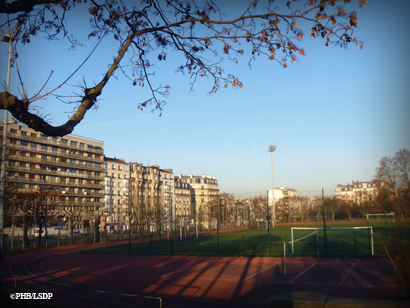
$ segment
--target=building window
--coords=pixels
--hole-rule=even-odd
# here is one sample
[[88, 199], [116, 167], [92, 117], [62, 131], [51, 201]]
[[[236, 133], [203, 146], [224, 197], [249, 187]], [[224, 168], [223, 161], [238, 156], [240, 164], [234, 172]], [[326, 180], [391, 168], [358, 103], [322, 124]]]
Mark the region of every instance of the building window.
[[59, 141], [58, 140], [57, 137], [52, 137], [52, 141], [55, 142]]
[[20, 152], [20, 156], [26, 156], [26, 152]]
[[48, 146], [46, 145], [41, 145], [41, 149], [44, 150], [48, 150]]
[[28, 142], [26, 141], [21, 140], [20, 143], [20, 145], [24, 146], [28, 146]]
[[11, 134], [12, 133], [15, 133], [16, 135], [17, 131], [16, 129], [10, 129]]
[[26, 131], [25, 131], [21, 131], [21, 135], [25, 135], [26, 137], [27, 133]]
[[47, 140], [48, 138], [49, 137], [45, 135], [41, 135], [41, 138]]
[[33, 143], [30, 144], [31, 148], [37, 148], [37, 144]]

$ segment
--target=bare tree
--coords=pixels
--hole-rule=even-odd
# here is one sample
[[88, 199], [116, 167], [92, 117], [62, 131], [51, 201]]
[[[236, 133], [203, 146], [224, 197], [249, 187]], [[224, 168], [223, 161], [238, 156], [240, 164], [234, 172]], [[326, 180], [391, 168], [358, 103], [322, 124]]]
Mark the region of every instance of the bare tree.
[[385, 156], [380, 160], [379, 165], [376, 169], [376, 178], [378, 179], [387, 181], [391, 189], [394, 196], [397, 196], [397, 189], [405, 190], [409, 190], [410, 186], [410, 151], [407, 149], [402, 149], [395, 153], [396, 154], [392, 157]]
[[27, 227], [33, 224], [33, 229], [37, 225], [39, 229], [39, 246], [41, 243], [42, 233], [44, 228], [54, 225], [60, 218], [61, 213], [58, 206], [60, 200], [61, 192], [57, 190], [39, 190], [41, 191], [20, 192], [15, 195], [15, 205], [18, 209], [20, 219], [24, 214], [25, 219], [23, 226], [24, 239], [27, 237]]
[[399, 182], [399, 186], [400, 188], [409, 190], [410, 188], [410, 151], [407, 149], [402, 149], [397, 152], [396, 152], [394, 157], [393, 158], [394, 166], [397, 173], [397, 175]]
[[[238, 77], [225, 72], [222, 66], [224, 59], [238, 64], [239, 56], [248, 55], [248, 66], [259, 57], [274, 61], [285, 68], [291, 63], [295, 63], [306, 51], [298, 44], [306, 35], [322, 38], [326, 46], [333, 44], [345, 47], [351, 43], [363, 47], [362, 43], [353, 37], [353, 28], [357, 27], [358, 17], [348, 0], [306, 0], [301, 3], [297, 0], [288, 0], [285, 5], [278, 5], [269, 0], [254, 0], [234, 2], [236, 15], [228, 18], [212, 0], [146, 0], [136, 1], [110, 0], [85, 0], [17, 0], [10, 3], [3, 0], [0, 3], [0, 12], [3, 16], [10, 32], [13, 27], [20, 31], [13, 43], [13, 55], [15, 67], [18, 68], [17, 47], [21, 44], [29, 44], [33, 37], [42, 32], [46, 34], [47, 39], [52, 40], [64, 37], [74, 46], [82, 45], [66, 28], [66, 20], [79, 11], [88, 11], [91, 17], [89, 37], [97, 40], [97, 45], [103, 40], [114, 40], [118, 45], [118, 51], [108, 69], [104, 69], [106, 63], [99, 69], [105, 74], [94, 87], [87, 87], [85, 78], [81, 84], [82, 94], [70, 94], [71, 99], [64, 102], [78, 105], [74, 113], [67, 122], [59, 126], [52, 126], [45, 118], [33, 111], [33, 103], [48, 98], [52, 95], [60, 99], [69, 95], [55, 92], [70, 80], [79, 67], [73, 67], [73, 74], [54, 89], [48, 90], [46, 84], [31, 95], [26, 92], [24, 80], [20, 80], [22, 94], [20, 98], [15, 94], [5, 91], [0, 93], [0, 108], [9, 110], [15, 118], [28, 126], [49, 136], [61, 136], [71, 133], [76, 125], [81, 122], [88, 110], [99, 107], [97, 100], [110, 80], [119, 69], [132, 86], [146, 86], [150, 89], [151, 97], [140, 101], [137, 108], [142, 110], [150, 105], [161, 113], [171, 88], [169, 84], [154, 83], [154, 65], [167, 60], [169, 52], [183, 54], [184, 60], [176, 66], [176, 70], [190, 77], [192, 87], [201, 76], [211, 79], [210, 93], [215, 93], [222, 87], [242, 88], [243, 84]], [[360, 8], [368, 0], [356, 0]], [[125, 55], [129, 56], [130, 62], [123, 64]]]

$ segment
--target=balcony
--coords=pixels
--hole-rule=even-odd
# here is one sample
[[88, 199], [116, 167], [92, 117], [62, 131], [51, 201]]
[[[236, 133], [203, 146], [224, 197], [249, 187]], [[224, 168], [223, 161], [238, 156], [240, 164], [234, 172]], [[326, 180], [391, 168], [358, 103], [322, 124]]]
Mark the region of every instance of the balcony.
[[[98, 189], [102, 190], [102, 183], [98, 184], [99, 183], [91, 183], [93, 184], [87, 183], [86, 183], [64, 182], [59, 180], [43, 179], [31, 179], [26, 177], [14, 176], [7, 176], [6, 181], [9, 182], [32, 184], [36, 185], [37, 184], [43, 184], [59, 186], [66, 187], [82, 187], [89, 188]], [[102, 192], [101, 195], [102, 197]]]
[[100, 167], [90, 166], [86, 164], [81, 164], [73, 163], [58, 161], [53, 161], [48, 159], [44, 159], [26, 156], [13, 155], [9, 155], [8, 161], [18, 161], [35, 162], [41, 164], [46, 164], [53, 165], [57, 167], [71, 167], [77, 169], [83, 169], [101, 172], [103, 171], [103, 167], [102, 163]]
[[56, 176], [65, 177], [78, 178], [82, 178], [92, 180], [102, 180], [103, 178], [104, 177], [100, 174], [99, 176], [95, 175], [82, 174], [78, 173], [64, 172], [55, 170], [51, 170], [40, 168], [34, 168], [18, 166], [12, 166], [8, 165], [6, 168], [7, 171], [11, 171], [22, 172], [31, 174], [35, 173], [36, 174], [43, 174]]
[[57, 157], [74, 158], [72, 159], [84, 160], [88, 161], [93, 162], [103, 163], [103, 157], [102, 155], [100, 160], [89, 156], [84, 156], [84, 155], [68, 153], [59, 149], [60, 151], [51, 150], [47, 149], [43, 149], [39, 146], [34, 148], [28, 145], [14, 144], [13, 144], [9, 142], [8, 145], [9, 149], [21, 150], [29, 152], [34, 152], [39, 154], [43, 154], [52, 155]]
[[[7, 136], [10, 138], [14, 138], [14, 139], [30, 141], [42, 144], [52, 145], [61, 147], [69, 149], [73, 149], [80, 150], [85, 152], [89, 152], [98, 154], [103, 155], [104, 151], [101, 149], [89, 148], [87, 144], [83, 146], [78, 145], [80, 144], [74, 145], [69, 142], [63, 142], [61, 139], [55, 140], [44, 139], [40, 137], [36, 137], [8, 132], [7, 131]], [[91, 140], [94, 141], [98, 141], [96, 140], [90, 139], [88, 138], [80, 137], [78, 138]], [[86, 140], [84, 140], [85, 144]]]

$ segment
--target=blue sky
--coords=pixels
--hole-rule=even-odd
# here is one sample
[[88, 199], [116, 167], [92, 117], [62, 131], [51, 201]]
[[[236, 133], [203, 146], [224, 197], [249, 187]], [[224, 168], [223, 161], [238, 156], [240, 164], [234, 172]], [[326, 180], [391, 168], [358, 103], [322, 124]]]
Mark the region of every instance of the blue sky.
[[[174, 73], [180, 57], [168, 51], [168, 59], [161, 67], [157, 63], [155, 82], [170, 85], [172, 89], [161, 117], [149, 110], [139, 111], [136, 106], [149, 96], [146, 88], [134, 87], [119, 73], [103, 91], [98, 110], [89, 112], [83, 122], [75, 128], [74, 134], [105, 141], [105, 155], [146, 164], [158, 164], [162, 168], [172, 168], [175, 174], [208, 174], [217, 176], [221, 191], [249, 197], [265, 193], [271, 184], [271, 157], [267, 147], [272, 144], [278, 146], [274, 156], [274, 171], [275, 185], [295, 188], [303, 195], [317, 196], [324, 188], [327, 195], [333, 194], [336, 185], [358, 180], [365, 181], [373, 179], [379, 160], [384, 156], [391, 156], [400, 149], [410, 148], [410, 61], [408, 55], [410, 49], [409, 26], [410, 1], [370, 1], [361, 9], [357, 9], [359, 20], [355, 36], [364, 42], [364, 50], [352, 45], [345, 49], [333, 46], [325, 47], [323, 40], [306, 37], [299, 45], [306, 50], [306, 57], [302, 57], [299, 63], [283, 68], [273, 61], [258, 59], [249, 70], [246, 55], [239, 57], [239, 66], [225, 62], [225, 70], [239, 77], [244, 85], [242, 89], [223, 89], [213, 96], [206, 95], [211, 86], [211, 80], [200, 80], [191, 93], [188, 77]], [[40, 35], [29, 44], [19, 48], [19, 67], [26, 88], [31, 96], [41, 88], [53, 69], [53, 75], [47, 87], [51, 89], [63, 81], [84, 59], [95, 45], [95, 41], [87, 40], [87, 15], [77, 15], [69, 24], [85, 46], [69, 52], [67, 41], [47, 42]], [[83, 75], [89, 87], [98, 82], [117, 50], [117, 45], [108, 39], [99, 46], [93, 56], [69, 82], [74, 85], [80, 83]], [[66, 120], [72, 107], [53, 99], [36, 102], [41, 114], [48, 114], [56, 126]], [[5, 82], [8, 45], [2, 42], [0, 49], [2, 67], [0, 79]], [[16, 73], [12, 71], [11, 92], [16, 93], [18, 84]], [[80, 91], [66, 86], [60, 94]]]

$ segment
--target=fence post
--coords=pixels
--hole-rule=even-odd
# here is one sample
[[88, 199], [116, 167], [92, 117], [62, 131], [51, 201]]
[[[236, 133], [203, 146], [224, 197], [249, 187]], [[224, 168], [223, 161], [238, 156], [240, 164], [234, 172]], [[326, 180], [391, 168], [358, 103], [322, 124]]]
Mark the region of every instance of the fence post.
[[284, 260], [283, 258], [284, 262], [283, 266], [284, 276], [284, 282], [286, 285], [286, 241], [284, 241]]

